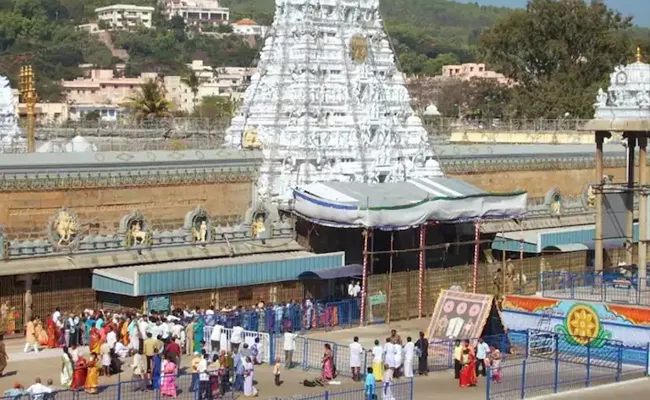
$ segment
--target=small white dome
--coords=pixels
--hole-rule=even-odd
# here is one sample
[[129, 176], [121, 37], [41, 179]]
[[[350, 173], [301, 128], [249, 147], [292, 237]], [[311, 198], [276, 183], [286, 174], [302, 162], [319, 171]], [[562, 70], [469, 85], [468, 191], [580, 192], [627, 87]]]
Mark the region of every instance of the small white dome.
[[423, 114], [426, 116], [439, 116], [441, 115], [437, 108], [434, 104], [430, 104], [425, 110]]
[[66, 152], [85, 152], [87, 151], [96, 152], [98, 147], [84, 138], [82, 136], [78, 135], [69, 142], [64, 147]]

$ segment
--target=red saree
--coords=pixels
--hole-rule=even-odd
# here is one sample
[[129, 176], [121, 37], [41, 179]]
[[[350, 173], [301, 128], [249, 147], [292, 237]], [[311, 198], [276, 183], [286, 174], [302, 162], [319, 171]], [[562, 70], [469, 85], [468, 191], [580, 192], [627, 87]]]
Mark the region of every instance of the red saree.
[[49, 348], [56, 348], [58, 344], [60, 332], [53, 320], [51, 318], [47, 320], [47, 335], [48, 339], [47, 346]]
[[79, 357], [78, 361], [75, 363], [74, 368], [73, 380], [72, 382], [71, 389], [74, 390], [84, 387], [87, 375], [87, 363], [84, 357]]
[[473, 354], [469, 354], [469, 361], [462, 366], [459, 382], [460, 387], [465, 387], [474, 386], [477, 384], [476, 367], [476, 363], [475, 358]]

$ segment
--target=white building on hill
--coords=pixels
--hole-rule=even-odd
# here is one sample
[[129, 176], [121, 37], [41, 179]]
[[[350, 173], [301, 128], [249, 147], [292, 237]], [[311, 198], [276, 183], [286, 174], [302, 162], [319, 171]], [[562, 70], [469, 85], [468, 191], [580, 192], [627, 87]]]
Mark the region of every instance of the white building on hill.
[[111, 30], [131, 30], [139, 27], [152, 28], [152, 15], [154, 11], [153, 7], [118, 4], [95, 9], [98, 20], [106, 22]]
[[228, 23], [230, 15], [229, 9], [225, 7], [221, 7], [217, 0], [165, 0], [164, 13], [168, 19], [178, 16], [182, 17], [186, 25], [221, 24]]

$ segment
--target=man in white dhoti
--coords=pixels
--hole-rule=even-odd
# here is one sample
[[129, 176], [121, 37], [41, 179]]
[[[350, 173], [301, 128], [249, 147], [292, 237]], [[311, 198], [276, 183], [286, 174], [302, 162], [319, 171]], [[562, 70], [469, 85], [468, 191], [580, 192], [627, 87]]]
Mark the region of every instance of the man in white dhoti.
[[384, 356], [385, 364], [389, 366], [390, 368], [394, 368], [396, 367], [395, 356], [395, 350], [390, 338], [387, 338], [384, 347]]
[[407, 337], [407, 342], [404, 348], [404, 376], [407, 378], [411, 378], [414, 376], [413, 371], [413, 364], [415, 353], [415, 347], [411, 337]]
[[393, 344], [395, 356], [395, 365], [394, 378], [398, 378], [402, 375], [403, 371], [402, 369], [403, 365], [403, 348], [402, 344], [400, 339], [400, 341], [398, 341]]
[[352, 343], [349, 347], [350, 355], [350, 364], [352, 376], [353, 381], [360, 381], [361, 379], [360, 375], [361, 365], [361, 361], [362, 355], [364, 351], [362, 347], [358, 342], [359, 338], [355, 336]]

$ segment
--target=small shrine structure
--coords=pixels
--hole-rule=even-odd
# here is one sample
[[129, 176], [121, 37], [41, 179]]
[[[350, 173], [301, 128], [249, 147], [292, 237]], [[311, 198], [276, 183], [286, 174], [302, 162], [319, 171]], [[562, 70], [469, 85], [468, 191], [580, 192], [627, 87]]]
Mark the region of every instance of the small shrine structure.
[[[634, 217], [634, 196], [639, 195], [638, 281], [640, 286], [645, 287], [647, 266], [648, 216], [648, 191], [650, 187], [648, 183], [647, 154], [648, 135], [650, 131], [650, 65], [643, 62], [641, 51], [637, 47], [635, 63], [623, 66], [617, 66], [610, 75], [610, 84], [606, 91], [599, 89], [595, 106], [595, 117], [583, 126], [581, 130], [594, 132], [596, 144], [596, 183], [592, 186], [595, 197], [596, 225], [594, 242], [595, 248], [595, 272], [603, 271], [603, 259], [604, 240], [612, 238], [611, 232], [619, 227], [624, 230], [626, 253], [626, 264], [633, 265]], [[606, 138], [610, 138], [613, 134], [621, 134], [627, 143], [627, 179], [624, 183], [605, 182], [603, 166], [603, 145]], [[636, 146], [639, 150], [638, 157], [639, 162], [638, 183], [635, 183]]]

